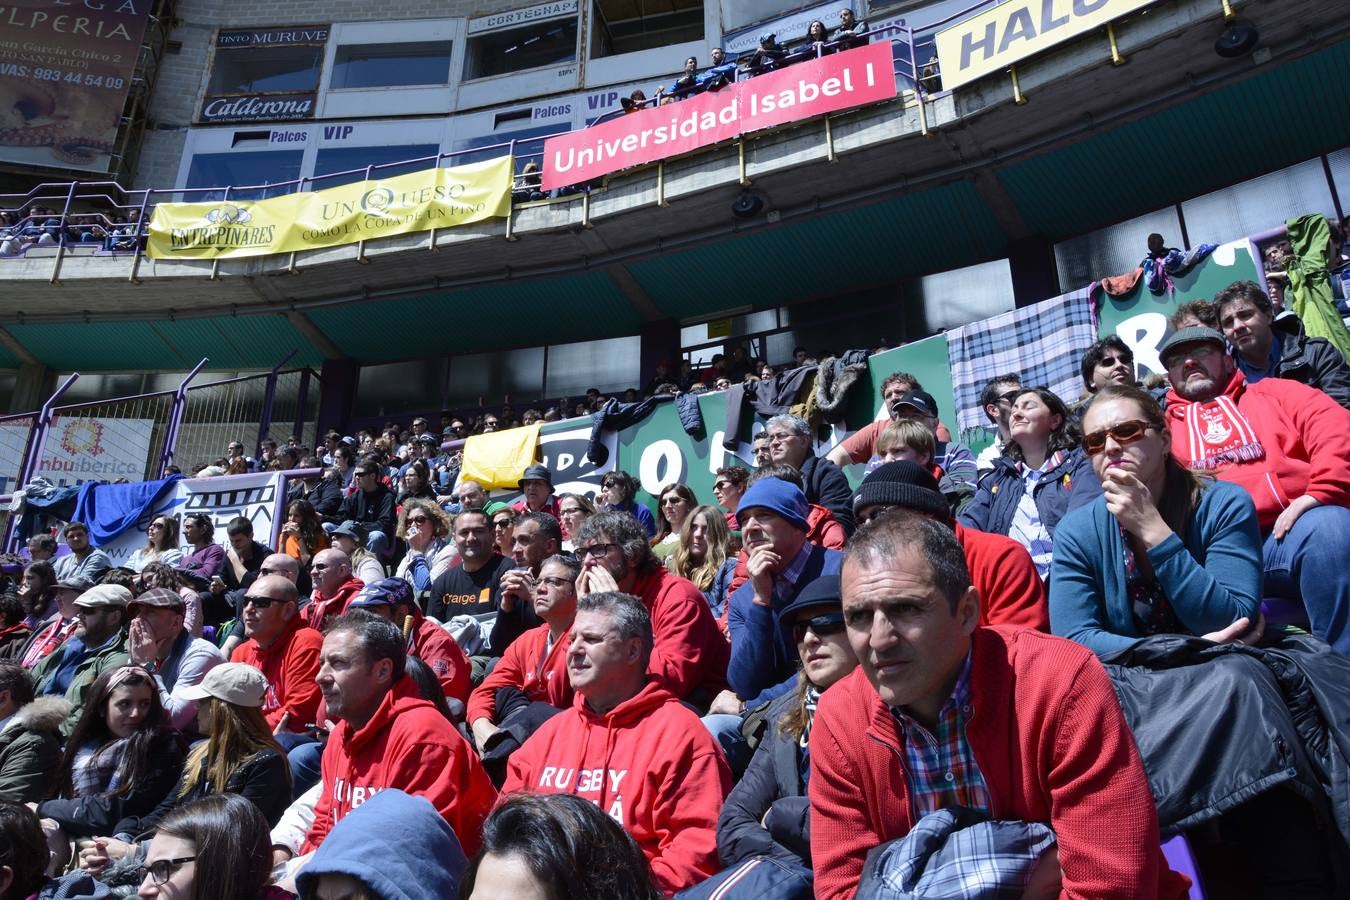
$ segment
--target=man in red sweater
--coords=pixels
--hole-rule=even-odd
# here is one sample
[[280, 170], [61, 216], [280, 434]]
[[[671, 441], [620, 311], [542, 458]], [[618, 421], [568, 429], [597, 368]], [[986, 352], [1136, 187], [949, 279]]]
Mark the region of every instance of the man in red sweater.
[[245, 640], [231, 653], [231, 661], [249, 664], [261, 670], [266, 677], [269, 685], [262, 709], [269, 725], [279, 732], [304, 733], [307, 725], [315, 723], [321, 695], [314, 679], [319, 669], [319, 653], [323, 639], [319, 632], [306, 626], [297, 611], [298, 594], [295, 584], [280, 575], [269, 575], [257, 579], [246, 591], [242, 612]]
[[303, 612], [306, 624], [322, 632], [328, 620], [345, 614], [348, 605], [362, 590], [364, 583], [352, 574], [350, 560], [347, 554], [337, 549], [327, 549], [315, 554], [311, 564], [311, 574], [313, 586], [310, 602]]
[[1265, 595], [1299, 601], [1306, 609], [1313, 633], [1333, 646], [1342, 655], [1350, 656], [1350, 571], [1344, 563], [1350, 556], [1350, 413], [1323, 392], [1292, 380], [1268, 377], [1251, 384], [1237, 366], [1220, 333], [1200, 326], [1178, 330], [1159, 350], [1171, 384], [1166, 403], [1174, 456], [1188, 467], [1243, 486], [1253, 497], [1264, 539]]
[[896, 461], [882, 465], [867, 475], [854, 494], [854, 511], [860, 526], [890, 509], [905, 509], [922, 514], [951, 527], [963, 550], [973, 586], [978, 590], [981, 599], [979, 625], [1018, 625], [1049, 632], [1047, 597], [1045, 587], [1027, 550], [1019, 543], [1005, 536], [965, 528], [952, 520], [949, 505], [941, 493], [937, 479], [923, 467], [911, 461]]
[[392, 623], [359, 609], [335, 620], [325, 633], [318, 682], [330, 718], [339, 721], [322, 754], [322, 789], [302, 852], [316, 850], [337, 821], [383, 789], [393, 788], [428, 799], [452, 828], [466, 854], [473, 855], [480, 848], [482, 823], [496, 800], [496, 792], [473, 751], [455, 729], [430, 702], [421, 699], [411, 678], [406, 673], [406, 644], [400, 631]]
[[577, 585], [579, 598], [596, 591], [619, 591], [641, 597], [651, 619], [655, 642], [650, 662], [651, 671], [675, 697], [705, 711], [715, 696], [725, 687], [730, 648], [700, 591], [692, 582], [669, 573], [651, 551], [646, 530], [629, 512], [607, 511], [592, 516], [581, 525], [576, 542], [576, 554], [583, 566]]
[[716, 850], [716, 822], [731, 785], [730, 772], [722, 752], [696, 716], [657, 681], [649, 677], [649, 658], [654, 650], [652, 624], [643, 601], [629, 594], [593, 591], [579, 601], [568, 653], [568, 674], [576, 696], [573, 707], [545, 723], [512, 757], [503, 792], [571, 793], [595, 803], [626, 830], [646, 856], [657, 884], [669, 896], [710, 876], [720, 868]]
[[[348, 609], [364, 609], [392, 623], [406, 634], [408, 653], [424, 662], [437, 678], [446, 698], [467, 702], [471, 686], [469, 661], [448, 631], [425, 617], [415, 602], [411, 583], [402, 578], [391, 577], [369, 584], [348, 604]], [[409, 626], [405, 625], [407, 618], [413, 619]]]
[[[573, 693], [566, 672], [568, 635], [576, 613], [576, 581], [582, 569], [574, 557], [554, 555], [541, 563], [533, 597], [534, 612], [545, 623], [525, 633], [511, 644], [493, 669], [470, 695], [466, 717], [477, 745], [483, 751], [488, 750], [495, 734], [511, 725], [508, 720], [521, 718], [530, 707], [540, 704], [561, 710], [572, 705]], [[517, 738], [529, 737], [527, 731]]]
[[918, 819], [946, 807], [964, 806], [999, 820], [1049, 824], [1057, 836], [1057, 855], [1043, 856], [1035, 872], [1037, 883], [1059, 881], [1059, 897], [1106, 899], [1184, 898], [1188, 884], [1163, 864], [1156, 811], [1142, 762], [1104, 669], [1091, 652], [1073, 642], [1027, 629], [978, 627], [980, 596], [971, 584], [963, 552], [949, 527], [917, 514], [893, 511], [855, 533], [842, 567], [841, 584], [847, 635], [861, 666], [822, 695], [810, 736], [811, 845], [817, 898], [853, 898], [868, 850], [908, 834]]

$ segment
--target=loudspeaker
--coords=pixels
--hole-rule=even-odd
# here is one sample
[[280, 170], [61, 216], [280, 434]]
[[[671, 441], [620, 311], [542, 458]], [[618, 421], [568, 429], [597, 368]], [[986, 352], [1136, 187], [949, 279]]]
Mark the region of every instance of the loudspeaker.
[[763, 211], [764, 201], [759, 195], [746, 189], [740, 193], [732, 205], [731, 211], [734, 218], [747, 219], [755, 217]]
[[1214, 47], [1216, 54], [1225, 58], [1238, 58], [1248, 54], [1254, 50], [1259, 40], [1259, 34], [1255, 26], [1248, 23], [1238, 21], [1227, 26], [1216, 41]]

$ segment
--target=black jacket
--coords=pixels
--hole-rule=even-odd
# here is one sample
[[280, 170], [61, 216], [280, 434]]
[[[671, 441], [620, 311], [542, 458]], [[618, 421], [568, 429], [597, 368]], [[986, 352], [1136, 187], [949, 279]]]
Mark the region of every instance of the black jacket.
[[1144, 762], [1165, 835], [1202, 824], [1276, 786], [1286, 785], [1308, 800], [1324, 821], [1337, 823], [1342, 853], [1350, 847], [1350, 662], [1323, 642], [1307, 635], [1281, 635], [1261, 648], [1237, 644], [1218, 645], [1197, 637], [1167, 634], [1143, 638], [1125, 650], [1103, 659]]
[[392, 542], [395, 537], [395, 497], [388, 487], [379, 483], [374, 491], [366, 492], [358, 489], [343, 500], [339, 516], [340, 520], [352, 520], [362, 524], [368, 531], [379, 530]]
[[70, 713], [70, 704], [62, 697], [38, 697], [20, 709], [12, 722], [0, 735], [0, 798], [24, 803], [40, 801], [52, 792], [54, 776], [59, 766], [61, 751], [60, 727]]
[[730, 867], [756, 856], [767, 856], [810, 868], [809, 804], [806, 795], [808, 763], [808, 751], [801, 747], [797, 737], [783, 735], [777, 723], [798, 700], [798, 692], [794, 690], [779, 697], [769, 705], [764, 734], [742, 779], [735, 785], [723, 806], [717, 825], [718, 856], [725, 867]]
[[[288, 806], [291, 798], [290, 772], [286, 756], [274, 749], [267, 748], [247, 760], [226, 780], [225, 792], [242, 796], [254, 803], [266, 818], [270, 828], [275, 825]], [[187, 794], [180, 797], [186, 772], [166, 797], [152, 810], [144, 815], [127, 817], [118, 822], [112, 833], [133, 836], [154, 830], [166, 815], [183, 804], [210, 796], [214, 793], [204, 774]]]
[[1301, 321], [1295, 315], [1287, 315], [1275, 320], [1272, 325], [1275, 338], [1280, 341], [1281, 358], [1277, 368], [1278, 377], [1297, 381], [1323, 391], [1343, 407], [1350, 409], [1350, 367], [1340, 352], [1325, 338], [1306, 337]]
[[297, 479], [288, 492], [288, 503], [303, 499], [308, 501], [322, 520], [335, 523], [340, 523], [339, 514], [343, 499], [341, 488], [335, 480], [322, 476], [312, 489], [306, 491], [303, 481]]
[[40, 817], [53, 819], [72, 837], [110, 835], [117, 824], [127, 818], [142, 816], [153, 810], [164, 800], [180, 777], [184, 757], [177, 736], [165, 730], [158, 735], [149, 748], [149, 767], [144, 776], [124, 795], [113, 797], [102, 795], [47, 800], [39, 804], [37, 812]]
[[808, 503], [816, 503], [828, 508], [847, 533], [851, 535], [856, 526], [852, 505], [852, 490], [845, 476], [838, 466], [826, 458], [808, 455], [801, 468]]

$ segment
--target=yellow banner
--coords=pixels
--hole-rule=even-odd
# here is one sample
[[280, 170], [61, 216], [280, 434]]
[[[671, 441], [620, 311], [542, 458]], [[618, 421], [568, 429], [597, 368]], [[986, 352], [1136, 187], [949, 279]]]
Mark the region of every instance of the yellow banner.
[[936, 34], [936, 45], [943, 88], [949, 90], [1003, 69], [1021, 60], [1104, 25], [1122, 16], [1152, 4], [1156, 0], [1011, 0]]
[[396, 235], [451, 227], [510, 214], [513, 161], [510, 156], [449, 168], [441, 168], [340, 186], [315, 192], [291, 194], [255, 201], [225, 201], [213, 203], [169, 203], [157, 205], [149, 226], [148, 255], [158, 259], [203, 259], [238, 258], [310, 250]]

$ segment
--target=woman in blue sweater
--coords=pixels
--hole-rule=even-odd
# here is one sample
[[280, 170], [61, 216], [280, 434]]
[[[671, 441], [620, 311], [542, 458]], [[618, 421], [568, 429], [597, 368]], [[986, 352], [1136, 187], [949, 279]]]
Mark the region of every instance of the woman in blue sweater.
[[1049, 573], [1057, 528], [1066, 513], [1098, 498], [1102, 489], [1087, 457], [1078, 446], [1078, 434], [1066, 406], [1057, 395], [1045, 388], [1026, 388], [1013, 398], [1009, 424], [1010, 438], [992, 470], [981, 479], [974, 498], [957, 518], [964, 526], [1013, 538], [1028, 550], [1043, 580]]
[[1083, 446], [1103, 487], [1103, 497], [1065, 517], [1059, 524], [1049, 594], [1051, 629], [1055, 634], [1075, 640], [1103, 657], [1129, 646], [1141, 637], [1161, 633], [1194, 634], [1219, 642], [1257, 640], [1263, 625], [1258, 613], [1262, 594], [1262, 546], [1254, 504], [1244, 489], [1226, 482], [1199, 478], [1171, 456], [1171, 437], [1160, 405], [1147, 393], [1132, 386], [1114, 386], [1100, 389], [1083, 417]]

